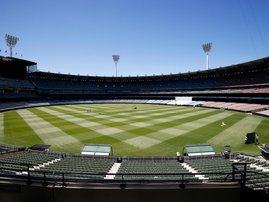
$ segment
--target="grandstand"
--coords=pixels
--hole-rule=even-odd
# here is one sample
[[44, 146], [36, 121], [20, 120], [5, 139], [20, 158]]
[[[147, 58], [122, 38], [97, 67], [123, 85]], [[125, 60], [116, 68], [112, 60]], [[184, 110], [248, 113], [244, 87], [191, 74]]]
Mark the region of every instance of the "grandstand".
[[[187, 188], [197, 190], [187, 196], [198, 194], [196, 200], [202, 196], [198, 189], [207, 190], [218, 190], [212, 196], [211, 201], [218, 199], [217, 194], [225, 194], [224, 199], [231, 201], [238, 201], [237, 197], [241, 194], [245, 196], [250, 192], [256, 197], [263, 197], [260, 191], [268, 195], [269, 182], [268, 169], [268, 161], [260, 157], [255, 157], [242, 153], [232, 153], [228, 159], [222, 155], [180, 156], [93, 156], [51, 151], [36, 151], [29, 148], [2, 144], [0, 148], [0, 176], [3, 183], [3, 189], [10, 189], [9, 184], [13, 184], [34, 193], [34, 187], [42, 187], [38, 192], [43, 194], [53, 187], [84, 189], [85, 188], [113, 190], [150, 189], [170, 190], [174, 197], [171, 201], [180, 198], [175, 194], [179, 188], [183, 190]], [[19, 59], [1, 57], [0, 91], [0, 112], [11, 111], [16, 109], [69, 104], [104, 104], [108, 103], [121, 104], [149, 104], [173, 106], [178, 104], [175, 97], [192, 97], [192, 99], [180, 104], [193, 107], [198, 106], [223, 110], [232, 110], [247, 113], [252, 113], [268, 117], [269, 101], [269, 84], [268, 80], [269, 66], [269, 57], [236, 65], [202, 71], [177, 74], [134, 77], [114, 77], [80, 76], [50, 73], [37, 71], [29, 72], [29, 68], [37, 63]], [[66, 200], [71, 194], [64, 196], [62, 189], [56, 196]], [[73, 117], [73, 122], [78, 123], [83, 119]], [[155, 192], [157, 201], [164, 200]], [[90, 191], [80, 196], [82, 197], [92, 195]], [[241, 201], [251, 201], [251, 197]], [[180, 197], [184, 197], [184, 193], [180, 192]], [[58, 112], [62, 116], [69, 117], [62, 113]], [[19, 70], [14, 75], [14, 69]], [[230, 195], [223, 193], [230, 192], [232, 190]], [[22, 195], [27, 192], [21, 191]]]
[[88, 95], [89, 97], [100, 98], [104, 97], [109, 98], [136, 98], [139, 94], [139, 98], [152, 98], [156, 99], [163, 98], [170, 99], [176, 96], [192, 96], [194, 100], [213, 100], [217, 101], [224, 100], [229, 100], [239, 102], [268, 103], [268, 68], [269, 58], [262, 59], [241, 64], [204, 71], [177, 74], [154, 76], [128, 77], [104, 77], [82, 76], [67, 75], [41, 72], [34, 72], [29, 75], [29, 79], [37, 88], [37, 93], [52, 97], [58, 97], [66, 98], [71, 96], [80, 97], [82, 93], [84, 97]]
[[[193, 100], [206, 101], [226, 101], [249, 103], [268, 103], [268, 70], [269, 58], [265, 58], [253, 61], [235, 65], [202, 71], [177, 74], [150, 76], [128, 77], [109, 77], [87, 76], [80, 76], [50, 73], [37, 71], [26, 73], [30, 66], [37, 64], [33, 62], [15, 59], [9, 60], [8, 64], [6, 60], [11, 58], [0, 57], [1, 65], [5, 72], [1, 74], [1, 99], [22, 99], [35, 97], [37, 99], [70, 99], [74, 98], [95, 99], [129, 99], [174, 99], [175, 96], [192, 96]], [[15, 77], [9, 70], [10, 62], [12, 66], [16, 66], [20, 69], [25, 69]]]

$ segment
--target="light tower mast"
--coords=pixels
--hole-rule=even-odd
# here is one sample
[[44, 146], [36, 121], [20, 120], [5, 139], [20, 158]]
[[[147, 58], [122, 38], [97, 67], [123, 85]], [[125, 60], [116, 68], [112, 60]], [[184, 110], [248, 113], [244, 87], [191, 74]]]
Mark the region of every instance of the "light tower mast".
[[208, 71], [209, 67], [209, 54], [211, 50], [212, 46], [212, 43], [210, 42], [208, 43], [206, 43], [202, 45], [202, 47], [206, 55], [206, 68]]
[[118, 73], [117, 68], [117, 64], [119, 60], [120, 56], [119, 54], [113, 54], [112, 57], [115, 64], [116, 75], [115, 73], [116, 76], [116, 78]]
[[19, 38], [17, 37], [6, 34], [5, 37], [5, 38], [7, 45], [10, 49], [10, 57], [12, 57], [12, 50], [15, 46], [19, 40]]

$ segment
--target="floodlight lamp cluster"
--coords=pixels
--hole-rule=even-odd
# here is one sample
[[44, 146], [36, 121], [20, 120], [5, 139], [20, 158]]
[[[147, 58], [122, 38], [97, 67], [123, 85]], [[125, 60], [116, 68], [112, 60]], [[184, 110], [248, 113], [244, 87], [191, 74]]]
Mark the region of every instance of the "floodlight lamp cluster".
[[5, 38], [7, 45], [10, 49], [10, 57], [12, 57], [12, 48], [14, 48], [19, 40], [19, 38], [14, 36], [12, 36], [8, 34], [7, 35], [6, 33]]
[[120, 55], [116, 54], [113, 54], [112, 57], [114, 62], [117, 63], [119, 61]]
[[117, 78], [118, 73], [117, 66], [118, 60], [119, 62], [120, 55], [118, 54], [113, 54], [112, 57], [115, 64], [115, 70], [116, 70], [115, 75]]
[[211, 50], [212, 46], [212, 43], [210, 42], [208, 43], [206, 43], [202, 45], [202, 47], [206, 55], [206, 68], [208, 71], [209, 67], [209, 54]]
[[205, 53], [208, 54], [210, 53], [208, 52], [210, 52], [212, 47], [212, 43], [210, 42], [211, 43], [206, 43], [202, 45], [202, 47]]
[[13, 48], [14, 48], [17, 43], [19, 40], [19, 39], [20, 38], [16, 37], [6, 34], [5, 37], [6, 43], [7, 41], [7, 46]]

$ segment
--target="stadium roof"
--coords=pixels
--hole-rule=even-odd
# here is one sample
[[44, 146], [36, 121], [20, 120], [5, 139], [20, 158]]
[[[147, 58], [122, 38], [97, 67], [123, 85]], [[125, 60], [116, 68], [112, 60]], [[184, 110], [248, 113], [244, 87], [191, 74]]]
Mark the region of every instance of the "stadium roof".
[[0, 65], [8, 64], [12, 63], [13, 65], [22, 66], [29, 66], [36, 65], [37, 63], [30, 61], [17, 58], [11, 57], [6, 57], [0, 56]]
[[2, 77], [18, 79], [25, 79], [27, 76], [27, 71], [29, 66], [33, 66], [37, 64], [37, 63], [30, 61], [20, 59], [11, 57], [4, 57], [0, 56], [0, 76]]
[[144, 76], [140, 76], [132, 77], [134, 76], [124, 77], [112, 77], [90, 76], [84, 76], [64, 74], [58, 73], [34, 72], [29, 75], [35, 77], [35, 76], [44, 78], [60, 80], [77, 80], [88, 81], [111, 82], [131, 82], [156, 81], [175, 80], [203, 78], [207, 78], [230, 74], [237, 74], [242, 71], [246, 72], [247, 71], [252, 71], [261, 70], [268, 67], [269, 63], [269, 57], [264, 58], [239, 64], [207, 70], [192, 72], [174, 74], [164, 75]]

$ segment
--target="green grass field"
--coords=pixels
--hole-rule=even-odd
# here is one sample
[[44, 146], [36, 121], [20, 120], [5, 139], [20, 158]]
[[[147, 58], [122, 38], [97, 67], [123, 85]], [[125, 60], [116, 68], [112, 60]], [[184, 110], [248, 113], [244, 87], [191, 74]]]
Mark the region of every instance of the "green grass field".
[[[48, 144], [52, 146], [49, 150], [76, 153], [80, 153], [84, 144], [89, 143], [95, 143], [112, 144], [114, 155], [164, 156], [174, 156], [177, 151], [182, 152], [182, 149], [185, 144], [211, 144], [217, 152], [221, 151], [224, 145], [230, 144], [232, 151], [238, 151], [250, 154], [260, 154], [259, 150], [255, 144], [248, 145], [244, 144], [245, 133], [254, 131], [259, 135], [261, 144], [269, 144], [269, 119], [253, 115], [229, 111], [211, 109], [161, 105], [139, 104], [82, 104], [80, 105], [65, 105], [33, 108], [10, 111], [4, 113], [0, 113], [0, 142], [2, 143], [23, 146], [30, 146], [34, 144]], [[227, 125], [221, 126], [222, 122]]]

